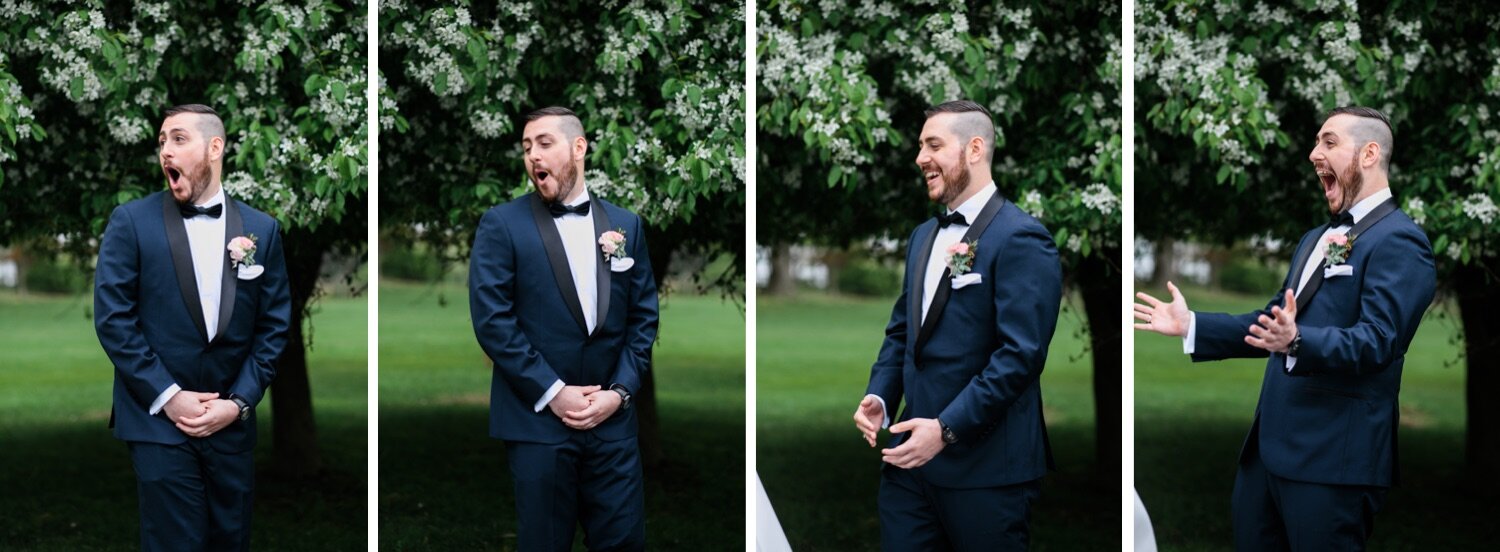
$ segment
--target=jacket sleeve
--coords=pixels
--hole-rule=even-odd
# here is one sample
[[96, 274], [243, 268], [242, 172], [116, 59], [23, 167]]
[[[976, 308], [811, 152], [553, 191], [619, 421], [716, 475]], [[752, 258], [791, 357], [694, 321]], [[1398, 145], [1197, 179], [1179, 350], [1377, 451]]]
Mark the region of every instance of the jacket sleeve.
[[470, 256], [469, 294], [471, 317], [476, 337], [481, 347], [511, 388], [528, 404], [538, 402], [554, 383], [561, 380], [557, 373], [533, 347], [519, 327], [515, 309], [517, 261], [513, 241], [497, 209], [492, 209], [482, 218]]
[[140, 258], [135, 226], [128, 209], [122, 206], [113, 210], [100, 245], [95, 277], [94, 316], [97, 337], [129, 394], [143, 410], [148, 409], [154, 400], [176, 382], [144, 337], [143, 326], [139, 317]]

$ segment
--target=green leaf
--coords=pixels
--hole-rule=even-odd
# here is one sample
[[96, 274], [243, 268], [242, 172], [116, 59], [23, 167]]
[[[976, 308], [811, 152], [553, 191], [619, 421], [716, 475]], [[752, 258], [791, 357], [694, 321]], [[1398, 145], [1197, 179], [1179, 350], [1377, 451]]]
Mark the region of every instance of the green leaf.
[[487, 67], [488, 61], [487, 50], [482, 42], [476, 37], [471, 37], [467, 45], [468, 53], [478, 68], [483, 69]]
[[341, 103], [346, 99], [347, 93], [347, 85], [340, 81], [334, 81], [330, 83], [330, 90], [336, 102]]
[[312, 97], [316, 96], [318, 91], [324, 87], [326, 80], [323, 75], [315, 73], [309, 76], [304, 83], [304, 91], [307, 96]]
[[70, 83], [70, 91], [71, 99], [75, 100], [80, 100], [84, 94], [84, 80], [80, 75], [72, 79]]
[[844, 174], [842, 167], [835, 165], [828, 175], [827, 186], [831, 188], [836, 186], [843, 180]]
[[1217, 183], [1222, 184], [1227, 180], [1232, 173], [1231, 165], [1224, 165], [1217, 171], [1216, 179]]
[[434, 78], [434, 92], [438, 95], [444, 95], [447, 89], [448, 81], [447, 72], [438, 72]]

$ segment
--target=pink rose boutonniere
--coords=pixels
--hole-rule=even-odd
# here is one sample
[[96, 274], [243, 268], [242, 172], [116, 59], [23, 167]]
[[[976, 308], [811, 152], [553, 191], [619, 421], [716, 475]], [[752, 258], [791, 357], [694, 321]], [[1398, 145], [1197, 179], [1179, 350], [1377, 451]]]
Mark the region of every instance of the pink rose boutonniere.
[[1347, 261], [1349, 255], [1352, 250], [1353, 242], [1347, 235], [1341, 234], [1333, 234], [1324, 239], [1325, 249], [1325, 256], [1329, 266], [1339, 265]]
[[234, 265], [247, 267], [255, 265], [256, 243], [259, 239], [252, 234], [247, 237], [243, 236], [236, 237], [231, 240], [227, 246], [227, 249]]
[[948, 258], [946, 263], [953, 277], [963, 276], [972, 270], [973, 263], [977, 250], [977, 241], [958, 242], [948, 247], [947, 252]]
[[615, 259], [626, 259], [628, 257], [625, 251], [626, 239], [623, 229], [603, 232], [598, 241], [606, 260]]

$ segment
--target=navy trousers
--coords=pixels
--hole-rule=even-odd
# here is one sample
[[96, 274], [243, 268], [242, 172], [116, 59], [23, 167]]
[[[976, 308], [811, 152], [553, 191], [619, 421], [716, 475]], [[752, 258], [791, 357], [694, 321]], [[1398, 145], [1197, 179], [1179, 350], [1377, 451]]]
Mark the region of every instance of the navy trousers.
[[1260, 458], [1259, 451], [1253, 451], [1239, 467], [1232, 496], [1232, 512], [1235, 546], [1238, 551], [1331, 551], [1364, 550], [1366, 541], [1373, 530], [1373, 519], [1383, 503], [1386, 490], [1382, 487], [1309, 483], [1283, 478], [1269, 472]]
[[606, 442], [587, 432], [575, 432], [562, 444], [546, 444], [506, 441], [506, 450], [514, 482], [519, 525], [518, 549], [524, 552], [543, 551], [571, 551], [576, 528], [582, 524], [586, 549], [593, 551], [639, 551], [645, 549], [645, 513], [642, 466], [636, 437]]
[[218, 452], [202, 439], [192, 439], [179, 445], [166, 445], [142, 442], [127, 442], [137, 479], [140, 514], [141, 546], [144, 551], [249, 551], [254, 472], [253, 451], [226, 453]]
[[1038, 481], [998, 487], [959, 489], [937, 487], [923, 480], [917, 472], [884, 465], [878, 499], [878, 508], [881, 524], [882, 549], [886, 551], [1025, 551], [1029, 543], [1029, 516], [1031, 507], [1040, 494]]

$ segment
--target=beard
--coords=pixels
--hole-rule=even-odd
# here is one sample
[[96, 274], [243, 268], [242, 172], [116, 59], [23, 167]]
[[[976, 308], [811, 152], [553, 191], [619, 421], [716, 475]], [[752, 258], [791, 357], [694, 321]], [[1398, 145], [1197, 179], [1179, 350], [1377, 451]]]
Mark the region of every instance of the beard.
[[182, 166], [174, 166], [179, 172], [178, 180], [187, 179], [189, 196], [184, 200], [178, 202], [187, 205], [196, 205], [207, 199], [204, 195], [212, 180], [212, 166], [208, 163], [209, 147], [205, 146], [203, 152], [202, 161], [190, 169], [184, 171]]
[[543, 188], [537, 182], [536, 187], [543, 200], [549, 203], [563, 201], [570, 196], [577, 185], [577, 169], [572, 163], [568, 163], [557, 172], [549, 175], [555, 180], [556, 184], [555, 194], [548, 198]]
[[958, 171], [950, 176], [950, 171], [944, 170], [941, 176], [944, 183], [943, 191], [936, 200], [940, 204], [944, 206], [949, 206], [952, 201], [964, 193], [971, 183], [971, 176], [968, 167], [960, 160]]
[[1363, 176], [1358, 166], [1357, 158], [1351, 160], [1345, 170], [1338, 174], [1338, 185], [1340, 192], [1340, 204], [1329, 206], [1331, 214], [1338, 214], [1349, 210], [1362, 190], [1363, 184]]

